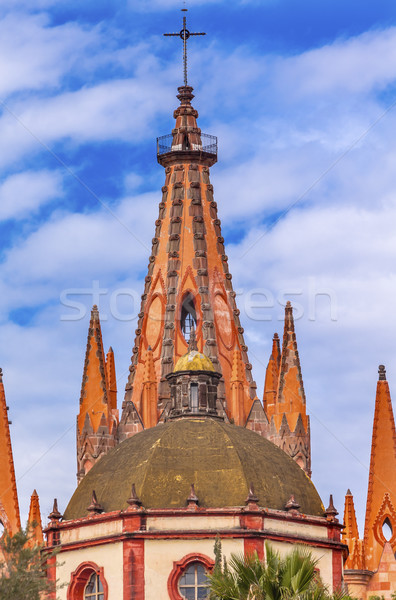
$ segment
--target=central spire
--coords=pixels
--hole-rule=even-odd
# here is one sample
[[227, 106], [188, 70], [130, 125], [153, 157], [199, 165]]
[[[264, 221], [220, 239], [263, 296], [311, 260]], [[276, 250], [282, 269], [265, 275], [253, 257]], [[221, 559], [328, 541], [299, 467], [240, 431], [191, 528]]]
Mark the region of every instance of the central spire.
[[[156, 226], [144, 289], [119, 432], [120, 441], [129, 436], [135, 424], [145, 427], [142, 415], [144, 401], [142, 394], [147, 348], [151, 346], [158, 386], [157, 420], [166, 419], [171, 403], [169, 377], [179, 359], [187, 353], [189, 340], [196, 343], [197, 351], [208, 357], [220, 378], [217, 393], [219, 407], [238, 425], [245, 425], [256, 394], [256, 386], [253, 381], [241, 324], [226, 253], [208, 169], [217, 162], [217, 137], [202, 134], [197, 124], [198, 113], [191, 104], [193, 87], [183, 86], [178, 89], [179, 106], [174, 112], [175, 126], [171, 134], [157, 139], [158, 161], [165, 169], [165, 178]], [[238, 412], [234, 415], [231, 388], [234, 351], [240, 356], [240, 371]]]

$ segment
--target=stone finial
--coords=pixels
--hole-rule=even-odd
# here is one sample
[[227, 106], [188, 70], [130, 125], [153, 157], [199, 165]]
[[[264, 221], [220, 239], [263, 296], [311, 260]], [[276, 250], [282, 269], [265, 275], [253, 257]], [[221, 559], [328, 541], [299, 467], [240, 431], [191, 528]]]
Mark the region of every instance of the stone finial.
[[90, 513], [95, 514], [99, 514], [103, 512], [104, 512], [104, 510], [102, 506], [98, 503], [96, 493], [94, 489], [92, 492], [92, 496], [91, 503], [86, 510]]
[[190, 489], [190, 493], [187, 499], [187, 503], [189, 508], [195, 509], [198, 507], [199, 501], [199, 500], [195, 492], [195, 488], [193, 482]]
[[52, 522], [59, 522], [62, 518], [63, 515], [59, 512], [58, 507], [57, 498], [55, 498], [54, 501], [52, 510], [48, 517], [51, 521]]
[[178, 93], [177, 97], [182, 105], [190, 105], [191, 102], [194, 97], [193, 92], [192, 94], [193, 88], [190, 86], [186, 85], [184, 86], [180, 86], [178, 89]]
[[97, 304], [93, 305], [91, 312], [91, 319], [95, 320], [99, 320], [99, 312]]
[[285, 509], [292, 514], [300, 513], [299, 512], [300, 506], [296, 500], [294, 494], [292, 494], [289, 499], [285, 505]]
[[193, 326], [191, 329], [188, 347], [188, 352], [194, 351], [198, 351], [198, 348], [196, 338], [195, 329]]
[[350, 489], [348, 487], [347, 493], [346, 491], [346, 495], [351, 496], [352, 496], [352, 493]]
[[338, 512], [334, 506], [333, 500], [333, 496], [334, 495], [330, 494], [329, 505], [325, 511], [324, 516], [330, 521], [338, 521], [335, 517], [339, 514]]
[[131, 494], [127, 501], [127, 502], [131, 508], [131, 509], [138, 510], [142, 507], [142, 503], [136, 492], [135, 483], [132, 483]]
[[378, 376], [379, 381], [385, 381], [386, 379], [386, 370], [384, 365], [379, 365], [378, 370], [379, 378]]
[[251, 481], [249, 488], [248, 496], [247, 497], [245, 503], [258, 503], [259, 499], [255, 493], [254, 486], [252, 482]]

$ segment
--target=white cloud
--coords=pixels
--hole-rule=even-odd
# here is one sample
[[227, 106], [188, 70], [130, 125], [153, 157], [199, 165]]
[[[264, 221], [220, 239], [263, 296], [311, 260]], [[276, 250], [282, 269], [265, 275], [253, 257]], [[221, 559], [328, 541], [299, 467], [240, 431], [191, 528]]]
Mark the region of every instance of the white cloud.
[[44, 170], [45, 171], [29, 171], [15, 174], [8, 177], [4, 182], [0, 183], [0, 220], [17, 219], [26, 219], [36, 212], [44, 205], [63, 195], [62, 184], [62, 178], [60, 172]]
[[333, 43], [278, 62], [277, 66], [277, 79], [282, 88], [293, 89], [297, 97], [314, 95], [341, 94], [343, 98], [348, 94], [357, 94], [368, 93], [382, 89], [391, 83], [395, 83], [396, 73], [396, 27], [391, 27], [385, 30], [377, 30], [364, 33], [354, 38], [339, 40]]

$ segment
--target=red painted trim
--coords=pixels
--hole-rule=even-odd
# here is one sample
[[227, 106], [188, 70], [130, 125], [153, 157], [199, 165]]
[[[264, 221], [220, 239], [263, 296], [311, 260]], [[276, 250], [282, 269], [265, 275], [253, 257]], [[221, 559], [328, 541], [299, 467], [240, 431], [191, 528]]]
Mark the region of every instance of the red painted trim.
[[144, 540], [138, 540], [137, 539], [124, 541], [123, 547], [123, 600], [144, 600], [145, 594], [145, 581], [144, 572], [145, 568], [144, 561]]
[[187, 567], [192, 563], [198, 562], [204, 565], [206, 570], [211, 571], [214, 566], [214, 561], [205, 555], [197, 553], [193, 553], [185, 556], [179, 561], [173, 563], [173, 568], [169, 576], [167, 585], [169, 596], [171, 600], [184, 600], [184, 598], [179, 594], [178, 583], [181, 576]]
[[[173, 509], [145, 509], [141, 514], [147, 516], [145, 518], [163, 516], [176, 516], [181, 518], [185, 517], [216, 516], [236, 516], [247, 513], [246, 509], [236, 508], [204, 508], [200, 507], [197, 512], [192, 513], [185, 508]], [[259, 508], [259, 510], [254, 512], [273, 519], [298, 523], [306, 523], [313, 524], [327, 528], [343, 529], [343, 524], [330, 523], [324, 517], [312, 516], [302, 514], [292, 515], [280, 510], [264, 508]], [[116, 519], [127, 520], [130, 514], [125, 511], [114, 511], [95, 515], [91, 515], [72, 520], [60, 522], [57, 526], [61, 529], [69, 529], [77, 526], [82, 527], [98, 523], [110, 521]], [[49, 531], [50, 527], [44, 530], [45, 532]]]
[[244, 538], [244, 555], [250, 555], [257, 552], [258, 557], [262, 562], [264, 559], [264, 539], [256, 538]]
[[[109, 536], [66, 543], [57, 547], [60, 552], [76, 549], [98, 546], [103, 544], [121, 542], [132, 539], [138, 540], [151, 539], [215, 539], [215, 532], [212, 530], [185, 530], [139, 531], [141, 530], [128, 533], [111, 535]], [[216, 531], [224, 538], [236, 539], [259, 538], [277, 541], [295, 543], [302, 543], [309, 546], [340, 550], [344, 551], [347, 547], [344, 543], [324, 538], [311, 538], [295, 534], [287, 534], [265, 531], [267, 530], [253, 530], [229, 529]]]
[[104, 595], [104, 600], [108, 600], [108, 586], [104, 576], [104, 571], [103, 567], [98, 567], [95, 563], [87, 561], [79, 565], [79, 566], [71, 575], [71, 580], [67, 592], [67, 600], [83, 600], [84, 590], [89, 579], [94, 571], [99, 576], [103, 587]]
[[342, 557], [342, 552], [339, 550], [333, 550], [332, 557], [333, 584], [333, 592], [341, 592], [342, 588], [343, 562]]
[[56, 558], [57, 557], [53, 556], [49, 558], [48, 558], [46, 562], [46, 574], [48, 582], [54, 585], [54, 591], [49, 594], [48, 599], [51, 600], [56, 600], [57, 595], [56, 592], [55, 585], [56, 587]]

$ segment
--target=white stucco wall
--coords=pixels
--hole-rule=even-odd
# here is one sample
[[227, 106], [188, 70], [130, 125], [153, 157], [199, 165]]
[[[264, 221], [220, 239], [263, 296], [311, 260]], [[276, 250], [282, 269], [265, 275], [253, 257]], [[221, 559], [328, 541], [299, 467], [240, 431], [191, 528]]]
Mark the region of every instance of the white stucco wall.
[[[145, 544], [145, 575], [146, 593], [145, 600], [164, 600], [168, 598], [168, 592], [167, 585], [169, 576], [173, 568], [173, 563], [179, 561], [185, 556], [192, 553], [200, 553], [214, 559], [213, 549], [214, 545], [214, 538], [212, 539], [178, 540], [147, 540]], [[222, 547], [224, 555], [228, 558], [232, 551], [233, 553], [243, 552], [244, 545], [243, 540], [235, 540], [231, 539], [222, 541]]]
[[306, 537], [326, 539], [328, 538], [328, 532], [327, 528], [319, 525], [314, 525], [302, 522], [303, 523], [275, 519], [265, 518], [264, 523], [264, 531], [271, 531], [279, 533], [300, 535]]
[[[69, 584], [71, 575], [77, 568], [82, 563], [86, 561], [94, 562], [100, 567], [104, 567], [104, 576], [107, 582], [109, 590], [108, 600], [121, 600], [123, 596], [123, 547], [122, 543], [114, 543], [71, 551], [61, 552], [58, 557], [57, 578], [60, 583], [65, 583]], [[58, 591], [59, 600], [66, 600], [67, 596], [67, 586]]]

